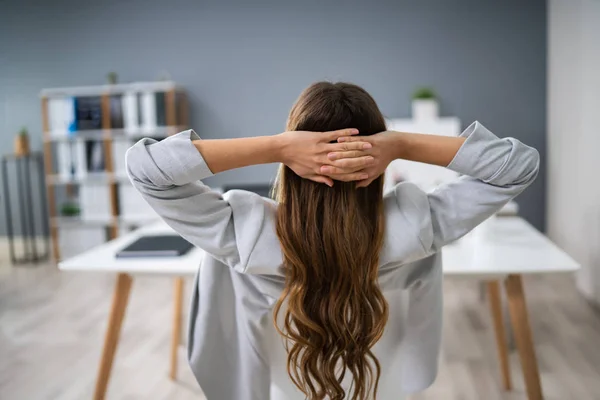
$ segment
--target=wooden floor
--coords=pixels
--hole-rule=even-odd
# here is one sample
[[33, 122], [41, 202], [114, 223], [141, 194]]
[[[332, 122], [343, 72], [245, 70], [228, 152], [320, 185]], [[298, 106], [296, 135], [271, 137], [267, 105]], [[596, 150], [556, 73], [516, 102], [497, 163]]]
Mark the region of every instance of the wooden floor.
[[[70, 399], [79, 400], [91, 398], [114, 278], [106, 274], [61, 273], [49, 265], [32, 268], [10, 268], [6, 261], [0, 260], [0, 400]], [[569, 276], [551, 276], [530, 278], [525, 280], [532, 324], [545, 398], [559, 400], [587, 400], [600, 399], [600, 317], [577, 293]], [[163, 278], [138, 278], [134, 282], [129, 306], [108, 392], [107, 399], [204, 399], [185, 361], [185, 349], [180, 349], [180, 380], [174, 383], [168, 379], [169, 346], [173, 284], [171, 280]], [[516, 351], [511, 353], [510, 359], [515, 390], [510, 393], [502, 392], [492, 329], [487, 304], [480, 301], [478, 286], [472, 282], [447, 281], [445, 285], [445, 328], [442, 359], [438, 379], [432, 387], [423, 393], [413, 396], [413, 400], [465, 400], [526, 399]], [[191, 290], [191, 282], [187, 282], [186, 298]]]

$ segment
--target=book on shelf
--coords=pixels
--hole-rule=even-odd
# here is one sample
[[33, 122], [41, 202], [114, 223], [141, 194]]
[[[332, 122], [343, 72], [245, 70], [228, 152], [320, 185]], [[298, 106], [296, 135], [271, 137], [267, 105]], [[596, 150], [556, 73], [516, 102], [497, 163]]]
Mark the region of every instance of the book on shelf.
[[140, 133], [140, 129], [141, 123], [140, 119], [139, 104], [140, 103], [139, 94], [135, 92], [128, 92], [123, 95], [122, 101], [124, 129], [126, 134], [131, 135], [136, 135]]
[[85, 150], [85, 142], [82, 140], [76, 140], [74, 141], [56, 143], [56, 157], [58, 165], [58, 173], [61, 178], [62, 179], [66, 180], [85, 177], [87, 170]]
[[[118, 94], [109, 95], [110, 129], [123, 129], [126, 135], [134, 136], [145, 135], [156, 135], [157, 129], [167, 127], [166, 101], [167, 93], [163, 91], [138, 91], [133, 90]], [[69, 136], [80, 131], [99, 131], [103, 129], [103, 118], [102, 96], [76, 96], [74, 97], [51, 97], [48, 102], [49, 120], [49, 128], [53, 137], [60, 137]], [[175, 101], [179, 102], [182, 97], [175, 95]]]
[[84, 97], [75, 97], [75, 106], [76, 126], [78, 131], [89, 130], [98, 130], [102, 129], [102, 98], [99, 96], [88, 96]]
[[75, 160], [74, 166], [75, 164], [74, 174], [76, 177], [83, 178], [85, 177], [87, 173], [86, 162], [85, 141], [81, 140], [76, 140], [74, 148], [74, 155], [71, 153]]
[[123, 95], [112, 95], [109, 102], [110, 106], [110, 125], [112, 129], [124, 129], [124, 118], [123, 99]]
[[141, 124], [143, 133], [152, 134], [157, 128], [166, 126], [166, 96], [165, 92], [143, 92], [141, 95]]
[[67, 136], [77, 130], [75, 118], [75, 97], [58, 97], [49, 99], [48, 104], [48, 114], [49, 130], [54, 137]]
[[102, 172], [106, 172], [105, 157], [105, 153], [104, 145], [103, 141], [99, 140], [91, 140], [85, 142], [86, 156], [86, 171], [94, 173]]
[[[75, 139], [77, 140], [56, 143], [56, 154], [58, 174], [62, 180], [83, 179], [89, 174], [98, 173], [103, 173], [107, 171], [107, 167], [105, 164], [105, 149], [103, 140], [91, 140]], [[124, 152], [121, 148], [118, 157], [122, 156], [123, 160], [119, 160], [118, 168], [122, 169], [121, 173], [124, 173]]]
[[81, 216], [82, 220], [104, 220], [109, 221], [112, 217], [111, 205], [109, 201], [110, 197], [110, 190], [109, 185], [96, 184], [90, 183], [85, 183], [79, 186], [79, 203], [81, 211]]

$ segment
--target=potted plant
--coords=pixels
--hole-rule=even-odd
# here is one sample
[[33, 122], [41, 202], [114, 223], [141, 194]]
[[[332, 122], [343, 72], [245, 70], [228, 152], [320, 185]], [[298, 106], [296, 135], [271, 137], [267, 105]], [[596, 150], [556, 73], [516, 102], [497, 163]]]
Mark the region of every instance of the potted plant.
[[157, 76], [156, 80], [159, 81], [170, 81], [171, 79], [171, 75], [168, 71], [164, 70], [161, 70]]
[[24, 126], [19, 132], [16, 137], [14, 147], [15, 145], [15, 154], [20, 157], [28, 155], [30, 151], [29, 142], [29, 137], [27, 129]]
[[426, 120], [434, 120], [438, 118], [438, 106], [437, 97], [433, 89], [426, 87], [421, 87], [414, 92], [412, 98], [412, 115], [413, 119], [421, 121]]
[[80, 209], [78, 205], [74, 202], [70, 201], [68, 201], [62, 204], [60, 212], [62, 216], [71, 217], [78, 216], [80, 213]]
[[118, 74], [115, 72], [109, 72], [107, 75], [107, 80], [110, 85], [112, 85], [117, 84], [118, 80]]

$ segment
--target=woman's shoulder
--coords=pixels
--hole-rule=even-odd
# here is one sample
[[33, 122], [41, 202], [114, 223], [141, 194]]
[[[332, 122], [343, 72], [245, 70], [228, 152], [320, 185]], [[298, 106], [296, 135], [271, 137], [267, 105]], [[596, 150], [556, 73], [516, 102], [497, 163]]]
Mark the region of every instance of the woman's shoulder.
[[411, 182], [403, 182], [396, 185], [390, 190], [384, 194], [384, 204], [386, 216], [400, 215], [409, 220], [420, 219], [429, 212], [428, 195], [418, 186]]
[[[230, 204], [233, 216], [233, 222], [236, 240], [239, 251], [242, 268], [239, 272], [254, 274], [279, 275], [283, 258], [276, 230], [277, 201], [253, 192], [244, 190], [230, 190], [222, 194], [223, 198]], [[422, 242], [422, 235], [430, 221], [428, 214], [427, 195], [415, 184], [405, 182], [397, 185], [384, 195], [385, 229], [384, 242], [380, 257], [380, 265], [401, 265], [421, 259], [428, 255]]]
[[279, 269], [283, 260], [276, 232], [276, 223], [277, 201], [251, 191], [235, 189], [227, 191], [221, 196], [230, 204], [232, 212], [234, 230], [239, 253], [243, 268], [240, 272], [252, 274], [280, 275]]

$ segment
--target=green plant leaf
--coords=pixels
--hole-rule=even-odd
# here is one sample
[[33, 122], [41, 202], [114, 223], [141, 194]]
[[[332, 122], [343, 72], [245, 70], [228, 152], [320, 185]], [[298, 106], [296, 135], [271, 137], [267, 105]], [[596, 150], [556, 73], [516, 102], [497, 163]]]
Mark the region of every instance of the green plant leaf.
[[107, 75], [107, 80], [109, 84], [117, 84], [118, 78], [118, 74], [115, 72], [109, 72]]
[[435, 92], [432, 88], [426, 87], [420, 87], [413, 92], [412, 98], [415, 99], [423, 99], [421, 100], [430, 99], [436, 99], [437, 97]]
[[80, 214], [80, 209], [78, 205], [73, 203], [64, 203], [61, 207], [61, 215], [66, 216], [76, 216]]

